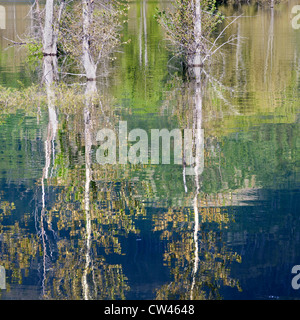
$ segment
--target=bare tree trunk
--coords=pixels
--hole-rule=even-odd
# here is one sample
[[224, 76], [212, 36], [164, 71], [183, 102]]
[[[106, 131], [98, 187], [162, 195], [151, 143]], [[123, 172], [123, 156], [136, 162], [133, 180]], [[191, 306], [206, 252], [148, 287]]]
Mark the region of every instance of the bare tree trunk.
[[[54, 81], [58, 79], [58, 71], [57, 54], [57, 50], [58, 26], [62, 13], [65, 4], [63, 0], [61, 0], [57, 18], [55, 21], [54, 10], [54, 0], [47, 0], [45, 7], [45, 22], [44, 27], [42, 31], [43, 39], [43, 44], [44, 66], [44, 79], [47, 84], [51, 85]], [[39, 7], [37, 0], [37, 5], [38, 15], [40, 15]], [[51, 56], [51, 59], [46, 58]]]
[[200, 66], [202, 65], [201, 52], [201, 44], [202, 28], [201, 9], [201, 0], [195, 0], [195, 9], [194, 24], [195, 44], [195, 48], [193, 64], [195, 66]]
[[45, 21], [43, 39], [43, 51], [44, 55], [53, 55], [53, 56], [57, 54], [56, 41], [55, 41], [53, 25], [54, 27], [54, 0], [48, 0], [46, 1], [45, 10]]
[[96, 92], [96, 71], [97, 67], [95, 63], [91, 54], [90, 47], [90, 27], [92, 22], [93, 12], [93, 5], [92, 1], [88, 0], [82, 0], [82, 7], [83, 25], [83, 29], [82, 58], [83, 64], [85, 71], [88, 83], [87, 88], [87, 92]]

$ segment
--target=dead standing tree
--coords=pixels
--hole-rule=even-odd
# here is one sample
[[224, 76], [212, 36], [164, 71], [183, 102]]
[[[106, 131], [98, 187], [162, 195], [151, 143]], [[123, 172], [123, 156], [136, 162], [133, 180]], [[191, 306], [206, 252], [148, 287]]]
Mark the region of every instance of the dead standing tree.
[[[216, 0], [175, 0], [174, 8], [167, 13], [166, 11], [158, 12], [158, 20], [165, 30], [168, 38], [175, 46], [178, 55], [182, 55], [183, 61], [187, 66], [188, 73], [193, 79], [192, 83], [193, 89], [193, 141], [192, 148], [195, 154], [195, 171], [194, 212], [194, 218], [195, 222], [194, 229], [194, 260], [192, 274], [192, 281], [190, 293], [190, 297], [192, 300], [195, 294], [196, 275], [199, 269], [198, 234], [200, 227], [198, 206], [199, 208], [199, 201], [198, 197], [201, 187], [199, 180], [204, 166], [204, 153], [199, 152], [204, 149], [204, 133], [202, 129], [202, 121], [204, 88], [206, 84], [207, 80], [211, 81], [209, 73], [205, 71], [205, 65], [211, 61], [211, 57], [215, 54], [226, 44], [231, 43], [237, 39], [235, 36], [231, 37], [226, 41], [219, 44], [218, 40], [220, 40], [225, 31], [238, 17], [235, 18], [221, 30], [217, 36], [213, 34], [219, 24], [223, 21], [224, 17], [219, 13], [216, 7]], [[186, 173], [184, 169], [183, 177], [186, 193], [187, 189], [185, 182], [185, 177]]]
[[73, 63], [73, 69], [77, 69], [80, 76], [85, 75], [88, 82], [96, 81], [98, 68], [101, 63], [102, 67], [106, 61], [111, 58], [115, 49], [120, 43], [120, 37], [121, 25], [120, 18], [127, 6], [122, 6], [115, 0], [110, 1], [102, 0], [82, 0], [81, 2], [77, 2], [67, 7], [64, 13], [60, 27], [60, 34], [59, 39], [60, 47], [64, 55], [70, 57]]
[[167, 11], [159, 11], [157, 14], [158, 21], [166, 31], [166, 36], [174, 46], [176, 54], [182, 56], [184, 62], [190, 70], [195, 66], [204, 67], [207, 62], [211, 61], [211, 57], [217, 53], [226, 44], [232, 43], [238, 38], [232, 35], [227, 41], [219, 43], [227, 28], [240, 17], [234, 17], [215, 37], [218, 25], [222, 23], [225, 18], [217, 9], [216, 4], [216, 0], [175, 0], [172, 10]]
[[91, 39], [90, 32], [93, 19], [94, 7], [94, 2], [90, 0], [82, 0], [82, 57], [82, 61], [86, 76], [87, 80], [87, 89], [86, 87], [87, 92], [97, 92], [96, 85], [96, 77], [97, 65], [93, 58], [91, 47]]
[[36, 0], [33, 6], [33, 10], [35, 11], [39, 26], [42, 46], [42, 53], [44, 58], [51, 57], [51, 59], [44, 59], [43, 64], [43, 80], [47, 83], [52, 84], [54, 80], [58, 80], [57, 47], [58, 37], [60, 32], [59, 27], [65, 5], [65, 0], [54, 1], [56, 0], [46, 0], [45, 5], [42, 10], [40, 6], [39, 0]]
[[[24, 43], [33, 44], [37, 47], [41, 47], [43, 57], [53, 57], [51, 62], [52, 66], [43, 63], [43, 67], [47, 70], [42, 75], [47, 75], [48, 79], [43, 78], [43, 83], [48, 81], [51, 83], [59, 78], [58, 75], [72, 75], [85, 76], [88, 82], [96, 78], [98, 66], [111, 56], [112, 51], [120, 44], [120, 34], [121, 28], [120, 17], [127, 10], [126, 1], [122, 1], [122, 5], [118, 0], [83, 0], [79, 1], [69, 0], [47, 0], [42, 6], [38, 0], [35, 0], [32, 10], [39, 31], [32, 37], [28, 38]], [[58, 67], [58, 56], [60, 65]]]
[[86, 177], [85, 186], [84, 207], [86, 219], [86, 233], [85, 266], [82, 278], [82, 290], [84, 299], [90, 299], [90, 290], [88, 282], [89, 273], [92, 268], [93, 261], [90, 256], [91, 244], [91, 231], [90, 208], [90, 184], [92, 177], [91, 159], [92, 129], [92, 124], [90, 111], [97, 91], [96, 81], [98, 65], [105, 60], [119, 43], [119, 33], [120, 25], [118, 21], [118, 16], [121, 12], [113, 1], [97, 0], [83, 0], [78, 3], [59, 1], [47, 0], [44, 9], [40, 9], [38, 0], [35, 4], [40, 30], [40, 40], [42, 44], [43, 62], [43, 80], [45, 84], [48, 102], [49, 120], [47, 141], [45, 143], [46, 164], [44, 170], [42, 179], [43, 199], [43, 209], [41, 213], [41, 229], [44, 257], [43, 279], [46, 279], [46, 265], [45, 261], [47, 256], [46, 241], [46, 234], [44, 228], [45, 215], [44, 182], [48, 177], [52, 153], [54, 159], [54, 141], [58, 124], [55, 105], [56, 100], [54, 86], [59, 74], [58, 65], [58, 43], [60, 47], [61, 53], [75, 61], [78, 69], [82, 69], [86, 77], [85, 104], [83, 111], [84, 122], [85, 152], [85, 169]]

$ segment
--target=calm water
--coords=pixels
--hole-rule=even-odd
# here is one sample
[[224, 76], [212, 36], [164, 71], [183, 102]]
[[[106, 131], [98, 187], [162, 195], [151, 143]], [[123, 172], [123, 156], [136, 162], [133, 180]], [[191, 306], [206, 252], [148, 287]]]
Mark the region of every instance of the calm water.
[[[202, 125], [204, 129], [204, 169], [199, 178], [200, 192], [196, 195], [195, 176], [184, 176], [184, 166], [175, 164], [165, 165], [100, 165], [96, 158], [97, 147], [96, 134], [102, 127], [118, 128], [120, 120], [127, 121], [128, 131], [139, 127], [149, 133], [151, 129], [192, 128], [194, 121], [194, 83], [183, 78], [179, 60], [173, 57], [162, 31], [153, 17], [156, 7], [169, 7], [169, 2], [141, 1], [131, 2], [128, 21], [123, 31], [125, 41], [132, 40], [120, 49], [114, 62], [99, 74], [98, 89], [101, 95], [99, 103], [92, 111], [91, 146], [91, 163], [87, 163], [85, 130], [83, 112], [62, 111], [57, 105], [58, 128], [55, 138], [50, 138], [47, 107], [17, 108], [12, 112], [0, 105], [0, 265], [6, 269], [6, 289], [0, 292], [1, 299], [233, 299], [292, 299], [300, 297], [300, 292], [291, 288], [292, 267], [300, 263], [300, 181], [299, 160], [300, 135], [299, 110], [300, 31], [291, 28], [291, 8], [296, 2], [281, 4], [273, 10], [255, 6], [221, 7], [226, 16], [244, 14], [228, 31], [222, 42], [232, 34], [238, 35], [237, 46], [227, 46], [211, 67], [209, 79], [203, 87]], [[32, 27], [29, 3], [0, 2], [1, 23], [0, 86], [16, 88], [29, 87], [39, 79], [39, 67], [28, 62], [25, 49], [17, 47], [8, 48], [9, 41], [2, 38], [16, 39]]]

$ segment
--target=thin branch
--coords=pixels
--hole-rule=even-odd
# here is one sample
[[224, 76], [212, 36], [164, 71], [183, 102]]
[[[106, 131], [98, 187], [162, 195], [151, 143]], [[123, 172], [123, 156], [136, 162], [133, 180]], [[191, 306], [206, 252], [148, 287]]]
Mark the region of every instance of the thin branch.
[[235, 92], [235, 90], [231, 87], [226, 86], [224, 85], [218, 80], [207, 73], [203, 67], [202, 71], [205, 73], [206, 77], [211, 79], [221, 87], [226, 90], [230, 91], [231, 92]]
[[3, 36], [3, 40], [4, 39], [10, 42], [14, 45], [25, 45], [28, 43], [26, 42], [17, 42], [13, 40], [7, 38]]
[[234, 19], [224, 28], [223, 29], [219, 34], [213, 43], [213, 44], [210, 50], [209, 51], [208, 55], [216, 44], [219, 39], [224, 33], [227, 28], [233, 24], [236, 20], [240, 18], [243, 14], [240, 15], [235, 17], [235, 19]]
[[44, 36], [44, 30], [42, 22], [42, 18], [39, 4], [39, 0], [35, 0], [36, 5], [36, 9], [38, 17], [38, 21], [40, 28], [42, 36], [43, 39]]
[[67, 75], [72, 75], [82, 77], [86, 77], [86, 74], [78, 74], [66, 72], [59, 72], [60, 74]]
[[223, 100], [223, 101], [231, 110], [235, 115], [240, 115], [240, 112], [236, 110], [236, 107], [229, 102], [217, 88], [215, 84], [210, 77], [209, 75], [207, 78], [211, 84], [213, 88], [221, 100]]
[[238, 39], [238, 37], [237, 36], [233, 36], [229, 38], [228, 41], [227, 41], [223, 43], [219, 46], [218, 46], [212, 53], [210, 48], [209, 52], [206, 55], [203, 60], [203, 62], [209, 57], [215, 54], [220, 49], [225, 45], [229, 44], [233, 44], [234, 41]]

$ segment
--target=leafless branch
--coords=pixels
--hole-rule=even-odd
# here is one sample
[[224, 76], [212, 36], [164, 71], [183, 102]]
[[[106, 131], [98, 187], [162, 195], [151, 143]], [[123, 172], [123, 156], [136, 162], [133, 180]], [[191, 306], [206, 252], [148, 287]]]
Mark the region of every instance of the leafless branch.
[[3, 40], [4, 39], [12, 43], [13, 47], [15, 45], [25, 45], [28, 43], [26, 42], [18, 42], [7, 38], [3, 36]]

